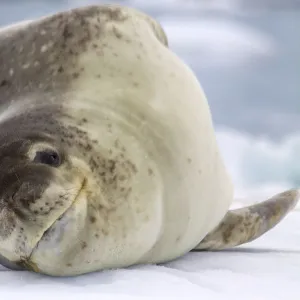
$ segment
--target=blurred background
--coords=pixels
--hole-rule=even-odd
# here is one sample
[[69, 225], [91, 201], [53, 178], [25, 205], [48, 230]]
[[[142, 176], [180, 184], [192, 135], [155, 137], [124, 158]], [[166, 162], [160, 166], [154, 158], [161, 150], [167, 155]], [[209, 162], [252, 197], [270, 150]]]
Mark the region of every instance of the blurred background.
[[300, 29], [300, 0], [121, 0], [117, 1], [83, 0], [0, 0], [0, 26], [28, 19], [32, 19], [59, 11], [89, 4], [117, 3], [138, 8], [159, 20], [167, 33], [171, 49], [177, 53], [195, 72], [207, 96], [211, 109], [221, 151], [236, 188], [235, 197], [244, 202], [261, 200], [287, 188], [300, 187], [300, 43], [299, 35]]

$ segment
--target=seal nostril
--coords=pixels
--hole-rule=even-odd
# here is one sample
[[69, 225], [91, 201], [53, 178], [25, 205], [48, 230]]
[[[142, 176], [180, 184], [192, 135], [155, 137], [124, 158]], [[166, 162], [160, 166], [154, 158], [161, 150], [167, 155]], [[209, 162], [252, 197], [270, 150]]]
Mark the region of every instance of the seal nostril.
[[35, 159], [34, 157], [34, 162], [44, 164], [46, 164], [50, 166], [57, 167], [61, 164], [61, 160], [59, 154], [56, 152], [52, 150], [46, 150], [44, 151], [40, 151], [36, 152]]

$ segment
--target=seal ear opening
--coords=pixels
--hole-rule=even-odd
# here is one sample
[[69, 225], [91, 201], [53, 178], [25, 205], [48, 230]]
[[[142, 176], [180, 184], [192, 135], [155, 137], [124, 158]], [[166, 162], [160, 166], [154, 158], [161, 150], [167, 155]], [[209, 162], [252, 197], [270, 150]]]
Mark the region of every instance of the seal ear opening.
[[233, 247], [253, 241], [277, 225], [296, 205], [299, 199], [299, 190], [288, 190], [273, 197], [263, 202], [247, 207], [230, 211], [225, 216], [219, 225], [202, 240], [192, 251], [199, 250], [220, 250]]

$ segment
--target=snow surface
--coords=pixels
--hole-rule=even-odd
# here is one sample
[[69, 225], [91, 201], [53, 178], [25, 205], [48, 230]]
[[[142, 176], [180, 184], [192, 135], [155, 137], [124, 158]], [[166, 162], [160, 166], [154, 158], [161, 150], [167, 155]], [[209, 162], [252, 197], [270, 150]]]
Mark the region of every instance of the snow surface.
[[236, 300], [280, 300], [284, 299], [293, 300], [299, 300], [300, 256], [300, 212], [293, 212], [276, 227], [263, 236], [249, 244], [221, 252], [193, 252], [175, 261], [162, 265], [143, 265], [124, 269], [100, 272], [77, 277], [61, 278], [54, 278], [23, 271], [9, 271], [2, 269], [0, 273], [0, 293], [1, 299], [38, 299], [43, 300], [52, 299], [127, 299], [171, 299]]

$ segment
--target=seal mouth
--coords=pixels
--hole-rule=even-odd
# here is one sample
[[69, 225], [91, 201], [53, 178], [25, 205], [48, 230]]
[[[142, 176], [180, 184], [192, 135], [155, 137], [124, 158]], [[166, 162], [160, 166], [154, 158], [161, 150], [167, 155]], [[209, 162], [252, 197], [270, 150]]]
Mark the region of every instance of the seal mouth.
[[[70, 205], [71, 206], [68, 206], [58, 218], [54, 220], [54, 221], [44, 232], [39, 241], [44, 237], [46, 233], [50, 230], [55, 223], [63, 217], [66, 213], [77, 201], [80, 195], [85, 188], [87, 184], [87, 179], [84, 177], [80, 188], [77, 193]], [[39, 242], [37, 242], [36, 246], [32, 249], [34, 250], [37, 246]], [[33, 251], [32, 251], [29, 257], [30, 258]]]
[[26, 270], [30, 270], [36, 272], [36, 273], [40, 273], [39, 269], [35, 263], [31, 261], [31, 257], [33, 253], [37, 248], [41, 240], [42, 240], [57, 221], [63, 218], [63, 217], [72, 206], [77, 202], [80, 195], [85, 188], [87, 184], [87, 179], [84, 177], [80, 187], [76, 195], [71, 203], [63, 212], [57, 219], [55, 219], [53, 223], [45, 230], [40, 238], [36, 244], [32, 249], [31, 254], [27, 257], [21, 257], [20, 261], [13, 263], [12, 261], [11, 263], [20, 268], [20, 267]]

